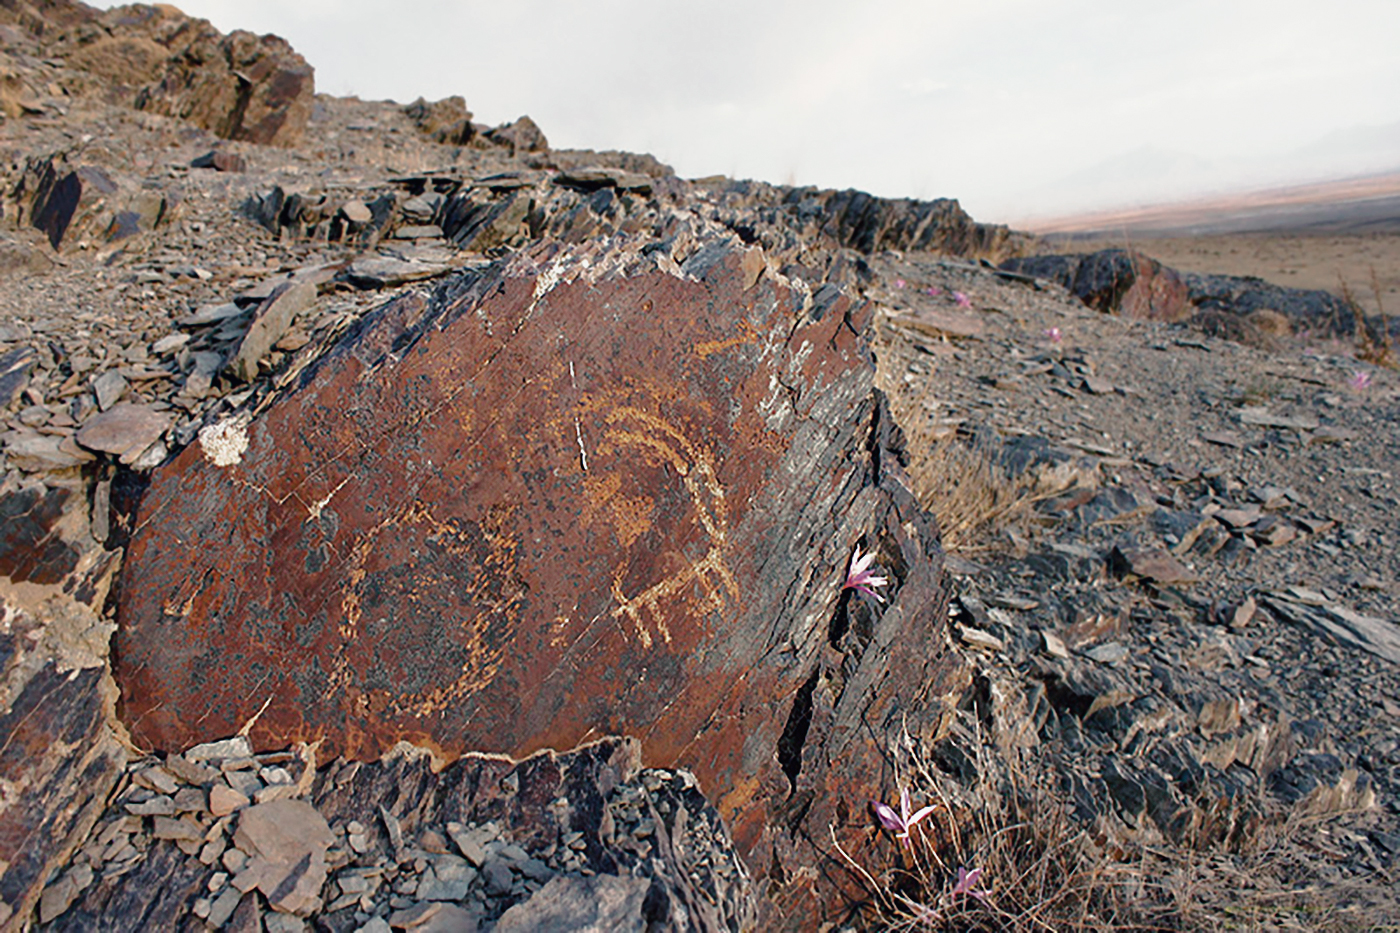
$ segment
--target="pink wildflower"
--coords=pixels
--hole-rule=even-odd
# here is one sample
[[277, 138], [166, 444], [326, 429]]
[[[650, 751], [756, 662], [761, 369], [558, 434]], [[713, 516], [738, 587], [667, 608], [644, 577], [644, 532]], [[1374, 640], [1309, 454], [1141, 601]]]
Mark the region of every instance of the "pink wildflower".
[[895, 285], [896, 289], [904, 289], [906, 286], [906, 281], [902, 278], [897, 278], [895, 281]]
[[884, 598], [874, 591], [874, 587], [882, 587], [888, 585], [888, 578], [878, 574], [870, 568], [875, 556], [874, 552], [862, 555], [858, 545], [854, 550], [846, 578], [841, 589], [852, 589], [861, 594], [871, 596], [878, 602], [884, 603]]
[[1051, 343], [1058, 344], [1062, 342], [1063, 336], [1061, 330], [1057, 327], [1050, 327], [1044, 331], [1044, 335]]
[[928, 296], [935, 297], [943, 293], [940, 288], [933, 286], [929, 286], [925, 291]]
[[910, 846], [909, 837], [910, 831], [921, 821], [934, 812], [935, 806], [927, 806], [911, 814], [908, 789], [901, 789], [900, 812], [879, 801], [870, 801], [881, 824], [885, 829], [895, 833], [895, 838], [901, 839], [906, 847]]
[[979, 880], [983, 869], [975, 868], [970, 871], [960, 865], [957, 870], [957, 880], [951, 892], [953, 896], [966, 895], [974, 897], [985, 904], [987, 892], [983, 890], [977, 890], [975, 886]]
[[1371, 384], [1371, 376], [1369, 372], [1358, 370], [1353, 372], [1348, 381], [1348, 385], [1353, 391], [1362, 392], [1369, 388]]
[[959, 291], [954, 291], [952, 294], [957, 306], [965, 308], [970, 308], [972, 305], [970, 298], [965, 294]]

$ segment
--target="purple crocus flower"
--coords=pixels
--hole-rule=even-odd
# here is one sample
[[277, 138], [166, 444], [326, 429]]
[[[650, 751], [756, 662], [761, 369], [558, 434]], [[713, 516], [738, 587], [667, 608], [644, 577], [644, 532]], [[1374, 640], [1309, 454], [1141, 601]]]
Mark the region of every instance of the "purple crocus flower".
[[906, 847], [910, 846], [909, 837], [910, 831], [921, 821], [935, 811], [934, 805], [927, 806], [911, 814], [908, 788], [903, 788], [901, 792], [900, 811], [896, 812], [893, 808], [879, 801], [870, 801], [883, 828], [894, 833], [896, 838], [901, 839]]
[[1364, 391], [1370, 387], [1371, 383], [1371, 376], [1369, 372], [1358, 370], [1353, 372], [1348, 381], [1348, 385], [1353, 391], [1360, 392]]
[[972, 304], [971, 300], [966, 294], [959, 291], [955, 291], [952, 293], [955, 301], [958, 306], [964, 308], [970, 308]]
[[983, 869], [977, 868], [969, 870], [960, 865], [957, 870], [957, 880], [951, 892], [954, 897], [962, 895], [972, 896], [985, 904], [987, 892], [983, 890], [978, 890], [975, 886], [979, 880]]
[[873, 588], [886, 586], [889, 582], [887, 577], [878, 574], [870, 568], [875, 556], [874, 552], [862, 555], [857, 545], [853, 553], [846, 578], [841, 589], [852, 589], [861, 594], [872, 597], [878, 602], [884, 603], [883, 598]]

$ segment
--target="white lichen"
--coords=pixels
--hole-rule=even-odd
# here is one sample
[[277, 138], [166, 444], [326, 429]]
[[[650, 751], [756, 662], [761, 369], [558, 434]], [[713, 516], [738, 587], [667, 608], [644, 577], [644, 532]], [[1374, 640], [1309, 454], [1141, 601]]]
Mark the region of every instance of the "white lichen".
[[243, 416], [236, 416], [204, 427], [199, 431], [198, 439], [205, 457], [216, 466], [225, 467], [234, 465], [239, 463], [249, 444], [247, 433], [248, 419]]

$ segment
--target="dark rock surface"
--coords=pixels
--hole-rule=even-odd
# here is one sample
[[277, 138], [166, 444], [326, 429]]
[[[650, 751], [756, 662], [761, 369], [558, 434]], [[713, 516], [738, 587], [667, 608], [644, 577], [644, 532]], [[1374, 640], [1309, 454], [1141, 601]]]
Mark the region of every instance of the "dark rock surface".
[[116, 566], [89, 535], [86, 510], [77, 483], [6, 483], [0, 489], [0, 681], [0, 783], [6, 790], [0, 813], [0, 930], [21, 929], [51, 877], [83, 842], [102, 812], [125, 763], [125, 752], [109, 726], [115, 690], [106, 661], [111, 626], [98, 616]]
[[[247, 452], [223, 467], [198, 443], [157, 473], [139, 511], [127, 571], [143, 585], [122, 590], [117, 674], [124, 687], [123, 714], [137, 740], [169, 751], [231, 732], [259, 712], [251, 737], [262, 748], [318, 740], [329, 753], [370, 759], [405, 739], [453, 757], [473, 749], [521, 755], [607, 732], [640, 735], [647, 762], [693, 769], [719, 805], [751, 864], [812, 863], [811, 843], [837, 824], [831, 800], [875, 794], [885, 738], [931, 714], [915, 698], [958, 677], [936, 646], [946, 604], [935, 533], [899, 480], [888, 425], [859, 346], [869, 313], [843, 299], [821, 306], [765, 267], [762, 252], [702, 238], [686, 256], [625, 247], [527, 255], [445, 284], [426, 305], [404, 299], [376, 313], [247, 428]], [[900, 577], [893, 604], [878, 616], [840, 596], [850, 549], [865, 541]], [[218, 656], [239, 659], [217, 686], [203, 676]]]

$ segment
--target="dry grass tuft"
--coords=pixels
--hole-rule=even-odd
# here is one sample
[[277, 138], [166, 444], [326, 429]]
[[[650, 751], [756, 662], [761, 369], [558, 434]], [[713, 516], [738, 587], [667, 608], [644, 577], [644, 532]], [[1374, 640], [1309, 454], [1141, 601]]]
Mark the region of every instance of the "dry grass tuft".
[[[1400, 930], [1400, 925], [1387, 926], [1399, 913], [1394, 876], [1334, 882], [1319, 857], [1331, 832], [1358, 813], [1309, 813], [1307, 807], [1266, 821], [1248, 855], [1200, 839], [1198, 847], [1129, 841], [1102, 818], [1091, 828], [1074, 821], [1054, 773], [1031, 751], [1013, 751], [981, 742], [960, 771], [974, 775], [962, 781], [925, 762], [917, 762], [905, 777], [917, 807], [932, 803], [936, 810], [912, 831], [909, 847], [885, 835], [886, 867], [874, 871], [851, 862], [869, 888], [869, 912], [862, 918], [869, 929], [939, 933], [1047, 933], [1051, 931], [1115, 931], [1131, 933], [1170, 931], [1296, 931], [1300, 933], [1359, 933], [1364, 930]], [[981, 870], [977, 897], [954, 892], [959, 868]]]
[[1013, 479], [983, 451], [964, 444], [953, 433], [910, 444], [909, 474], [920, 502], [936, 515], [945, 548], [952, 551], [973, 549], [986, 538], [986, 531], [1024, 516], [1034, 500], [1033, 485], [1026, 476]]
[[1375, 269], [1371, 267], [1371, 283], [1378, 312], [1374, 319], [1368, 319], [1359, 303], [1355, 298], [1346, 281], [1339, 276], [1339, 282], [1343, 301], [1351, 308], [1356, 320], [1356, 357], [1363, 361], [1392, 369], [1400, 368], [1390, 335], [1389, 321], [1382, 304], [1381, 289]]
[[[909, 460], [907, 472], [920, 503], [936, 515], [944, 549], [956, 553], [991, 549], [995, 533], [1026, 519], [1036, 503], [1083, 481], [1078, 472], [1039, 472], [1030, 470], [1013, 477], [991, 455], [952, 430], [928, 427], [905, 427]], [[899, 420], [901, 424], [918, 423], [916, 419]]]
[[[914, 830], [908, 848], [889, 840], [890, 867], [878, 878], [865, 874], [871, 885], [871, 928], [888, 930], [965, 931], [972, 933], [1041, 933], [1048, 931], [1151, 931], [1171, 929], [1172, 903], [1165, 889], [1138, 863], [1125, 857], [1127, 851], [1073, 823], [1067, 809], [1052, 791], [1052, 780], [1014, 768], [998, 768], [985, 750], [976, 764], [979, 777], [970, 789], [934, 768], [920, 766], [910, 780], [921, 803], [927, 796], [937, 810]], [[959, 868], [982, 871], [976, 887], [983, 897], [954, 892]]]

